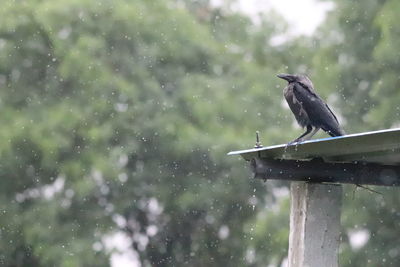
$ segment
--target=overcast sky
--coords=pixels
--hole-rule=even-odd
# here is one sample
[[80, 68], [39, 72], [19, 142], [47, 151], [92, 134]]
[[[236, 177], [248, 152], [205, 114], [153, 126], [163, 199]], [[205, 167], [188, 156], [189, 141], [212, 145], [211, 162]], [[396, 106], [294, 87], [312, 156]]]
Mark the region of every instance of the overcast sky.
[[[326, 1], [323, 2], [315, 0], [239, 0], [238, 3], [239, 4], [238, 9], [250, 15], [255, 15], [260, 12], [274, 9], [284, 17], [290, 24], [291, 33], [310, 35], [314, 32], [316, 28], [324, 19], [327, 11], [331, 10], [334, 6], [332, 2]], [[213, 0], [211, 1], [217, 4], [223, 2], [223, 0]]]

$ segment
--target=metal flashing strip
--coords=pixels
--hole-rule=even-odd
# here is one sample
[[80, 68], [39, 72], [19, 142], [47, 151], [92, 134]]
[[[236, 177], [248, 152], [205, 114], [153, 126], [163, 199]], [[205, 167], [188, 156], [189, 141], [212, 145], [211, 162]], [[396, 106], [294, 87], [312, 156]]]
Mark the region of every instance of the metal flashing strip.
[[351, 134], [343, 136], [305, 141], [301, 143], [288, 146], [284, 144], [238, 151], [232, 151], [227, 155], [240, 155], [247, 160], [257, 157], [269, 159], [309, 160], [317, 158], [321, 158], [328, 162], [351, 162], [358, 161], [371, 162], [390, 165], [400, 165], [400, 128], [388, 129], [376, 131]]

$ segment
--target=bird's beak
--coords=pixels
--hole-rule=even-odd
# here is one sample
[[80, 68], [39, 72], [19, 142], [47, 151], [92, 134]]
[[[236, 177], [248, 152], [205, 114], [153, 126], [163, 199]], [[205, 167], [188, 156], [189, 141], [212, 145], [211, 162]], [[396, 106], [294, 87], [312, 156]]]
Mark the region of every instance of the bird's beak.
[[290, 74], [279, 74], [276, 76], [289, 82], [295, 81], [294, 80], [294, 76]]

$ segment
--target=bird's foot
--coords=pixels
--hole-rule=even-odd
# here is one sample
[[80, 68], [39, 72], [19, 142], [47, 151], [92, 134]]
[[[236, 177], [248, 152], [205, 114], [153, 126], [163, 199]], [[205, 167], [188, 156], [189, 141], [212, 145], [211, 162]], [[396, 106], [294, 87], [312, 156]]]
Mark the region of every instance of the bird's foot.
[[294, 141], [296, 140], [292, 141], [286, 144], [288, 145], [285, 146], [290, 146], [295, 144], [299, 141]]
[[292, 141], [287, 144], [287, 146], [293, 145], [297, 144], [296, 145], [301, 143], [302, 142], [304, 141], [301, 139], [296, 139]]
[[293, 145], [297, 145], [303, 141], [301, 140], [297, 140], [297, 139], [292, 141], [288, 143], [287, 143], [284, 150], [286, 151], [288, 147]]

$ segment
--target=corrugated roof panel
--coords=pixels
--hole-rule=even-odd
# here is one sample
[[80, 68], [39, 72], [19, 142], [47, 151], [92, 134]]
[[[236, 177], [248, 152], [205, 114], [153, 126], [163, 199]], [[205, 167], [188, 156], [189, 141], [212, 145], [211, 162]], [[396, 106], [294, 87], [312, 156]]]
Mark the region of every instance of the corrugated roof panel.
[[315, 158], [322, 158], [328, 162], [348, 162], [361, 161], [378, 163], [392, 165], [400, 165], [400, 128], [353, 134], [344, 136], [320, 139], [306, 141], [296, 145], [292, 145], [288, 146], [285, 144], [239, 151], [234, 151], [227, 154], [230, 155], [240, 155], [247, 160], [256, 157], [276, 159], [309, 160]]

